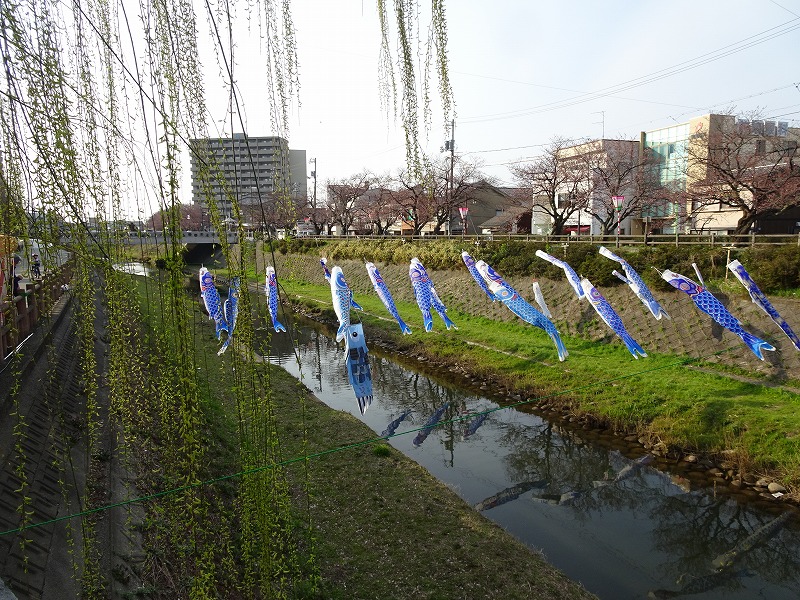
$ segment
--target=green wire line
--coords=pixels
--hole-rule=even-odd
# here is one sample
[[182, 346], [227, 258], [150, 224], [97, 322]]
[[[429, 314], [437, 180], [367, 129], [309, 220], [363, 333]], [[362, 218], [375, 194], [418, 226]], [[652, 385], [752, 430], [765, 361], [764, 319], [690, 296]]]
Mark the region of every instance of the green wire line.
[[[388, 436], [379, 436], [313, 453], [215, 478], [146, 495], [58, 517], [38, 523], [30, 524], [21, 527], [0, 532], [0, 537], [25, 531], [63, 521], [137, 503], [144, 502], [232, 479], [290, 465], [295, 463], [361, 447], [393, 438], [462, 421], [476, 417], [533, 403], [537, 401], [560, 396], [657, 371], [680, 366], [706, 358], [702, 357], [694, 358], [689, 357], [675, 362], [581, 386], [555, 392], [542, 396], [536, 396], [507, 405], [499, 406], [480, 412], [456, 417], [428, 426], [423, 426]], [[707, 357], [717, 356], [739, 347], [738, 344], [707, 355]]]

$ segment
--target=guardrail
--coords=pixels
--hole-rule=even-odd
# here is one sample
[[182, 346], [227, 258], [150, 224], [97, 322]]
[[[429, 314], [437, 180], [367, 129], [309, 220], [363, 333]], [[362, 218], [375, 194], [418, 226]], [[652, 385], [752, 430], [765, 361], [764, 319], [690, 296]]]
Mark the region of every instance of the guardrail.
[[0, 364], [3, 364], [20, 342], [29, 335], [46, 312], [64, 292], [62, 286], [70, 281], [72, 276], [72, 269], [68, 264], [58, 270], [46, 274], [42, 280], [27, 283], [17, 296], [9, 299], [0, 299]]

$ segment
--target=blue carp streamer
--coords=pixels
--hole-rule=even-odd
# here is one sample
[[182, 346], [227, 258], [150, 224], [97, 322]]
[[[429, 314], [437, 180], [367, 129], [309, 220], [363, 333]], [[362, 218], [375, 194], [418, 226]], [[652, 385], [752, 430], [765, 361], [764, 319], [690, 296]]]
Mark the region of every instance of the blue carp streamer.
[[356, 396], [360, 412], [363, 416], [372, 403], [373, 397], [373, 389], [371, 371], [367, 349], [361, 324], [354, 324], [349, 327], [345, 338], [346, 348], [346, 363], [348, 378]]
[[596, 288], [591, 283], [588, 279], [582, 278], [581, 285], [585, 295], [601, 318], [625, 344], [630, 353], [637, 359], [641, 356], [646, 357], [647, 355], [640, 345], [632, 338], [625, 328], [620, 318], [608, 302]]
[[268, 266], [266, 269], [266, 280], [265, 291], [268, 297], [268, 308], [273, 326], [275, 332], [286, 332], [286, 328], [278, 321], [278, 294], [276, 273], [274, 267]]
[[376, 266], [371, 262], [367, 262], [365, 266], [374, 288], [384, 305], [389, 312], [397, 321], [404, 335], [410, 335], [412, 332], [410, 328], [402, 319], [399, 314], [392, 296], [386, 284]]
[[525, 321], [545, 331], [550, 337], [556, 346], [560, 362], [564, 361], [568, 354], [557, 330], [551, 321], [521, 297], [517, 291], [513, 288], [483, 260], [476, 262], [476, 268], [486, 281], [493, 294], [504, 303], [509, 310]]
[[345, 339], [348, 330], [350, 326], [350, 313], [352, 293], [345, 280], [342, 270], [339, 266], [334, 266], [329, 280], [332, 294], [333, 307], [339, 322], [339, 327], [336, 334], [336, 341], [339, 342]]
[[431, 314], [431, 308], [434, 308], [443, 320], [448, 330], [452, 328], [458, 329], [455, 325], [446, 315], [446, 308], [439, 297], [434, 288], [430, 278], [421, 262], [416, 257], [411, 259], [409, 270], [409, 274], [417, 303], [421, 311], [426, 332], [432, 331], [433, 326], [433, 322]]
[[574, 270], [569, 264], [546, 253], [540, 250], [536, 250], [535, 255], [549, 262], [554, 265], [563, 269], [569, 282], [579, 299], [584, 297], [584, 291], [582, 287], [580, 278]]
[[227, 338], [218, 352], [218, 355], [223, 354], [229, 346], [232, 340], [238, 314], [238, 306], [240, 294], [240, 277], [234, 277], [231, 281], [229, 285], [228, 297], [224, 304], [224, 315], [227, 325]]
[[[331, 282], [331, 272], [327, 266], [327, 259], [323, 258], [319, 260], [323, 270], [326, 281]], [[350, 298], [350, 304], [352, 308], [363, 311], [363, 308], [354, 300], [351, 291]]]
[[720, 301], [701, 285], [686, 277], [668, 270], [661, 272], [662, 278], [675, 288], [687, 294], [698, 308], [710, 316], [718, 324], [739, 336], [743, 341], [759, 359], [765, 360], [762, 350], [775, 351], [774, 347], [767, 342], [744, 330], [739, 321], [724, 307]]
[[667, 312], [660, 305], [653, 296], [651, 292], [640, 276], [626, 260], [613, 253], [601, 245], [598, 252], [603, 256], [620, 263], [625, 273], [624, 277], [615, 270], [613, 274], [626, 283], [635, 294], [650, 311], [658, 321], [663, 317], [671, 319]]
[[206, 310], [209, 314], [209, 318], [214, 320], [216, 337], [219, 341], [222, 331], [228, 332], [228, 326], [223, 311], [222, 302], [219, 293], [214, 284], [214, 278], [207, 268], [203, 267], [199, 271], [200, 290]]
[[479, 286], [489, 298], [491, 300], [495, 302], [496, 298], [489, 288], [481, 275], [476, 268], [476, 261], [466, 251], [462, 251], [461, 255], [463, 261], [467, 267], [470, 274]]
[[767, 298], [752, 279], [747, 271], [737, 259], [730, 262], [727, 266], [747, 290], [753, 302], [763, 310], [784, 332], [788, 337], [796, 349], [800, 350], [800, 340], [788, 324], [773, 306]]

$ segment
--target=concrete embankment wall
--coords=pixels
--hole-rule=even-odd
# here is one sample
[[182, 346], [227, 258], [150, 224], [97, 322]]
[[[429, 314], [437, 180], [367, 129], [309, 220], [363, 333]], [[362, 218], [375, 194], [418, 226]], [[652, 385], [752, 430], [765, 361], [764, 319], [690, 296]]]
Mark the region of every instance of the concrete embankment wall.
[[[762, 310], [750, 301], [743, 287], [741, 296], [715, 295], [742, 324], [746, 330], [763, 339], [769, 340], [776, 348], [776, 352], [765, 352], [766, 361], [759, 360], [741, 341], [739, 337], [718, 325], [707, 315], [696, 308], [690, 297], [679, 290], [652, 293], [673, 319], [657, 321], [626, 285], [599, 288], [622, 320], [627, 330], [647, 352], [686, 356], [737, 367], [753, 375], [768, 376], [775, 381], [783, 381], [788, 378], [800, 379], [800, 354], [781, 330]], [[559, 332], [593, 340], [621, 344], [621, 342], [602, 321], [588, 301], [578, 299], [565, 278], [560, 280], [538, 279]], [[498, 301], [492, 303], [478, 287], [465, 267], [461, 270], [447, 271], [428, 271], [437, 291], [451, 313], [455, 310], [500, 321], [520, 321]], [[275, 263], [279, 279], [306, 281], [321, 284], [325, 282], [318, 256], [275, 253]], [[395, 300], [415, 302], [406, 264], [400, 265], [378, 263], [378, 267]], [[337, 260], [355, 296], [375, 294], [362, 261]], [[800, 332], [800, 300], [771, 297], [771, 302], [796, 332]], [[530, 277], [507, 277], [508, 282], [535, 306]], [[257, 261], [262, 273], [273, 257], [259, 254]]]

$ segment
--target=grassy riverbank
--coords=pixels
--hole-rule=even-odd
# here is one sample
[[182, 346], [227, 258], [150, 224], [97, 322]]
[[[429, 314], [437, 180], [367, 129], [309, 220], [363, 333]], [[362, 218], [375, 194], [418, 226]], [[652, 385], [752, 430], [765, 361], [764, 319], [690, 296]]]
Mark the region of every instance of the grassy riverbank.
[[[615, 337], [602, 343], [571, 335], [562, 336], [571, 356], [563, 363], [558, 362], [552, 343], [542, 331], [519, 321], [499, 322], [455, 309], [447, 312], [458, 325], [458, 331], [446, 331], [438, 319], [433, 333], [425, 334], [417, 306], [411, 302], [398, 300], [398, 308], [415, 333], [404, 338], [376, 295], [360, 294], [358, 300], [366, 310], [353, 317], [363, 319], [367, 336], [380, 336], [449, 367], [455, 366], [495, 382], [531, 402], [567, 405], [576, 416], [587, 414], [623, 432], [634, 433], [678, 457], [685, 453], [704, 453], [730, 463], [734, 479], [745, 474], [767, 475], [784, 483], [797, 500], [800, 479], [800, 397], [791, 386], [771, 387], [756, 379], [742, 380], [718, 370], [703, 370], [704, 359], [652, 353], [645, 359], [635, 360]], [[281, 282], [288, 296], [314, 310], [330, 311], [330, 287], [290, 277]], [[736, 338], [719, 345], [717, 353], [741, 351]], [[332, 311], [322, 316], [331, 319]]]
[[[295, 598], [355, 599], [392, 598], [398, 599], [547, 598], [581, 599], [594, 597], [548, 564], [542, 556], [534, 552], [477, 512], [413, 461], [378, 438], [365, 424], [348, 414], [332, 410], [312, 396], [308, 390], [279, 367], [263, 364], [260, 371], [274, 403], [276, 443], [289, 486], [293, 532], [300, 552], [299, 563], [315, 565], [320, 577], [319, 592], [311, 593], [301, 585], [294, 588]], [[238, 472], [239, 434], [242, 414], [234, 399], [242, 368], [241, 357], [233, 347], [220, 357], [212, 323], [196, 305], [192, 317], [202, 413], [206, 471], [202, 475], [209, 480]], [[243, 482], [237, 476], [207, 490], [222, 497], [218, 504], [226, 504]], [[143, 307], [153, 321], [158, 322], [160, 302], [157, 286], [150, 286]], [[211, 517], [208, 522], [220, 526], [230, 518]], [[150, 547], [156, 557], [169, 549]], [[156, 502], [146, 507], [158, 515]], [[220, 546], [228, 534], [219, 530]]]

